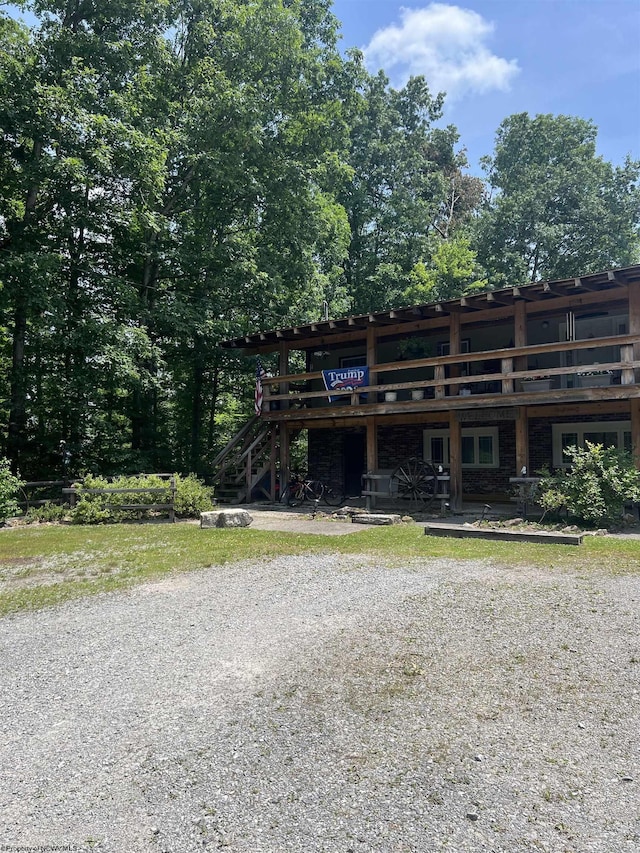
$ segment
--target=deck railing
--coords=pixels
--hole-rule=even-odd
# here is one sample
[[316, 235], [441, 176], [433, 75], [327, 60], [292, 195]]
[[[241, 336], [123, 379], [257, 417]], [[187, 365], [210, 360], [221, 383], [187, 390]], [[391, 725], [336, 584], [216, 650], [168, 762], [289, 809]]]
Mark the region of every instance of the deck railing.
[[[557, 377], [565, 377], [562, 389], [559, 383], [555, 388], [559, 393], [569, 387], [582, 387], [588, 374], [608, 375], [619, 385], [637, 384], [640, 359], [633, 357], [640, 349], [640, 335], [627, 334], [582, 340], [549, 343], [523, 347], [512, 347], [451, 355], [369, 365], [370, 375], [393, 374], [392, 381], [376, 382], [356, 390], [327, 390], [323, 387], [310, 389], [309, 384], [322, 379], [322, 371], [269, 377], [263, 380], [264, 387], [272, 389], [265, 397], [265, 407], [275, 402], [281, 407], [328, 405], [328, 397], [345, 398], [354, 405], [378, 402], [378, 397], [393, 392], [423, 389], [427, 398], [436, 399], [468, 393], [493, 394], [511, 394], [517, 391], [516, 382], [522, 382], [521, 390], [536, 391], [533, 383], [528, 387], [529, 381], [544, 377], [554, 382]], [[618, 347], [618, 360], [602, 362], [596, 361], [598, 349]], [[500, 371], [473, 373], [473, 365], [489, 361], [500, 362]], [[521, 369], [529, 358], [545, 356], [545, 365], [531, 369]], [[425, 374], [423, 378], [403, 381], [401, 376], [404, 371], [422, 369]], [[581, 362], [574, 365], [576, 352], [583, 354]], [[591, 361], [584, 361], [584, 353], [590, 353]], [[566, 364], [561, 364], [563, 353]], [[481, 388], [485, 383], [491, 388]]]

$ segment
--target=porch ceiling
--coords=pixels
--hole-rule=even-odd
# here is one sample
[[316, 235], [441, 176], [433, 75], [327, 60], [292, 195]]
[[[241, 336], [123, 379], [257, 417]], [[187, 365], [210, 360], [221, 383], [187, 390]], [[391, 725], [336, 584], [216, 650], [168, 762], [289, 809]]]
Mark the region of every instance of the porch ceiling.
[[311, 323], [277, 330], [256, 332], [245, 336], [220, 342], [220, 346], [229, 349], [249, 350], [253, 352], [266, 352], [275, 350], [281, 343], [300, 343], [318, 338], [328, 338], [373, 327], [414, 323], [418, 320], [444, 318], [454, 313], [468, 313], [506, 308], [519, 301], [540, 302], [592, 292], [606, 292], [640, 282], [640, 264], [630, 267], [600, 272], [567, 279], [532, 283], [461, 297], [451, 300]]

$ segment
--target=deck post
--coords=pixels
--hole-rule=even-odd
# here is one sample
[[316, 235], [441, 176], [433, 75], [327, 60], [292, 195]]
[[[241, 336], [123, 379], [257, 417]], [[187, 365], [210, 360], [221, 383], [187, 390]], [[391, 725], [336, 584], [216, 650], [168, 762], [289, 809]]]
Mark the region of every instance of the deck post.
[[[378, 467], [377, 425], [375, 417], [366, 417], [366, 472], [375, 472]], [[376, 496], [367, 496], [367, 502], [368, 506], [375, 507]]]
[[451, 411], [449, 421], [449, 441], [450, 491], [450, 506], [453, 511], [458, 511], [462, 509], [462, 471], [461, 448], [461, 425], [458, 419], [455, 411]]
[[277, 468], [276, 464], [277, 454], [277, 427], [272, 424], [270, 435], [270, 453], [269, 460], [270, 482], [270, 493], [269, 497], [271, 502], [276, 502], [276, 486]]
[[527, 407], [517, 407], [516, 414], [515, 427], [516, 449], [516, 476], [527, 476], [521, 473], [524, 468], [525, 472], [529, 472], [529, 447], [528, 424], [528, 412]]
[[[451, 355], [459, 355], [461, 346], [461, 331], [460, 314], [456, 313], [451, 313], [449, 320], [449, 351]], [[459, 377], [461, 372], [459, 363], [450, 365], [450, 374], [451, 378], [455, 378]], [[459, 384], [452, 384], [449, 388], [449, 396], [458, 396], [459, 392]]]
[[367, 327], [366, 334], [366, 360], [369, 370], [369, 384], [372, 385], [376, 384], [377, 378], [377, 372], [376, 367], [377, 361], [376, 342], [376, 331], [375, 327], [371, 325]]
[[[640, 286], [636, 285], [630, 285], [628, 289], [629, 307], [629, 333], [633, 335], [640, 335]], [[636, 360], [640, 359], [640, 344], [633, 343], [633, 359]], [[638, 373], [637, 369], [633, 369], [634, 381], [637, 380]], [[634, 453], [640, 453], [640, 448], [634, 444]]]
[[[526, 303], [523, 299], [522, 301], [516, 301], [514, 305], [514, 347], [519, 348], [527, 346], [527, 328]], [[528, 369], [527, 356], [519, 356], [515, 361], [515, 369], [519, 371]]]
[[280, 423], [280, 488], [279, 497], [281, 498], [284, 491], [290, 481], [290, 437], [288, 423]]
[[[279, 348], [279, 374], [283, 376], [289, 374], [289, 345], [285, 342], [281, 342]], [[279, 390], [279, 394], [288, 394], [289, 390], [289, 383], [280, 383]], [[282, 409], [288, 409], [290, 406], [290, 402], [287, 398], [280, 401], [280, 405]]]
[[631, 436], [633, 457], [636, 467], [640, 470], [640, 398], [634, 398], [630, 400], [631, 418]]

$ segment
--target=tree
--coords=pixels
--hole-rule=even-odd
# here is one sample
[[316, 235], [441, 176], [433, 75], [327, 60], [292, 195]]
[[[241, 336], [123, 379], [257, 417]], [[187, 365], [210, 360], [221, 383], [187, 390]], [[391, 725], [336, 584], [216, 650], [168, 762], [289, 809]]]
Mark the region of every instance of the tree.
[[345, 304], [340, 262], [347, 242], [347, 221], [333, 191], [342, 174], [346, 127], [341, 100], [344, 77], [329, 0], [177, 0], [105, 0], [99, 3], [34, 0], [22, 4], [41, 18], [31, 32], [0, 14], [0, 283], [0, 328], [6, 328], [2, 359], [11, 363], [6, 447], [14, 464], [34, 475], [60, 466], [59, 442], [66, 441], [74, 473], [86, 467], [105, 472], [176, 467], [201, 470], [214, 443], [218, 395], [236, 392], [243, 371], [217, 350], [216, 341], [262, 327], [318, 317], [323, 299]]
[[454, 128], [437, 129], [431, 126], [441, 116], [443, 95], [432, 96], [423, 77], [412, 78], [401, 90], [392, 89], [382, 71], [373, 77], [365, 74], [358, 53], [352, 55], [350, 69], [353, 79], [353, 94], [349, 103], [350, 144], [348, 160], [352, 174], [337, 197], [347, 212], [350, 229], [349, 251], [345, 263], [345, 281], [355, 311], [378, 310], [397, 303], [408, 284], [408, 276], [415, 265], [429, 255], [429, 238], [445, 206], [448, 186], [447, 176], [453, 173], [457, 164], [454, 148], [458, 136]]
[[460, 236], [448, 241], [441, 241], [432, 255], [430, 269], [422, 261], [415, 265], [409, 276], [410, 283], [403, 295], [403, 304], [416, 304], [451, 299], [464, 294], [486, 289], [487, 281], [478, 277], [479, 272], [476, 261], [476, 253], [471, 249], [469, 239]]
[[567, 116], [539, 115], [533, 118], [523, 112], [506, 118], [498, 129], [494, 154], [484, 158], [483, 163], [493, 195], [478, 222], [477, 241], [479, 259], [489, 273], [493, 284], [567, 277], [637, 262], [640, 243], [640, 163], [627, 159], [623, 166], [615, 167], [596, 155], [597, 129], [591, 121]]

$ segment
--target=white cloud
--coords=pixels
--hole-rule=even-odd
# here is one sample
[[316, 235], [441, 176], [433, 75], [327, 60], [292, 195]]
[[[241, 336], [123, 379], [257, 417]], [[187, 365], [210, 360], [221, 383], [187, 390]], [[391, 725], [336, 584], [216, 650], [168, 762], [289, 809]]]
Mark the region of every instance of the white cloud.
[[512, 79], [519, 71], [517, 61], [504, 59], [493, 54], [485, 44], [493, 31], [493, 25], [485, 20], [476, 12], [456, 6], [433, 2], [425, 8], [400, 10], [401, 22], [377, 31], [364, 51], [367, 66], [373, 71], [382, 68], [395, 84], [404, 84], [410, 75], [424, 75], [432, 92], [445, 91], [450, 101], [472, 93], [484, 93], [494, 90], [508, 90]]

